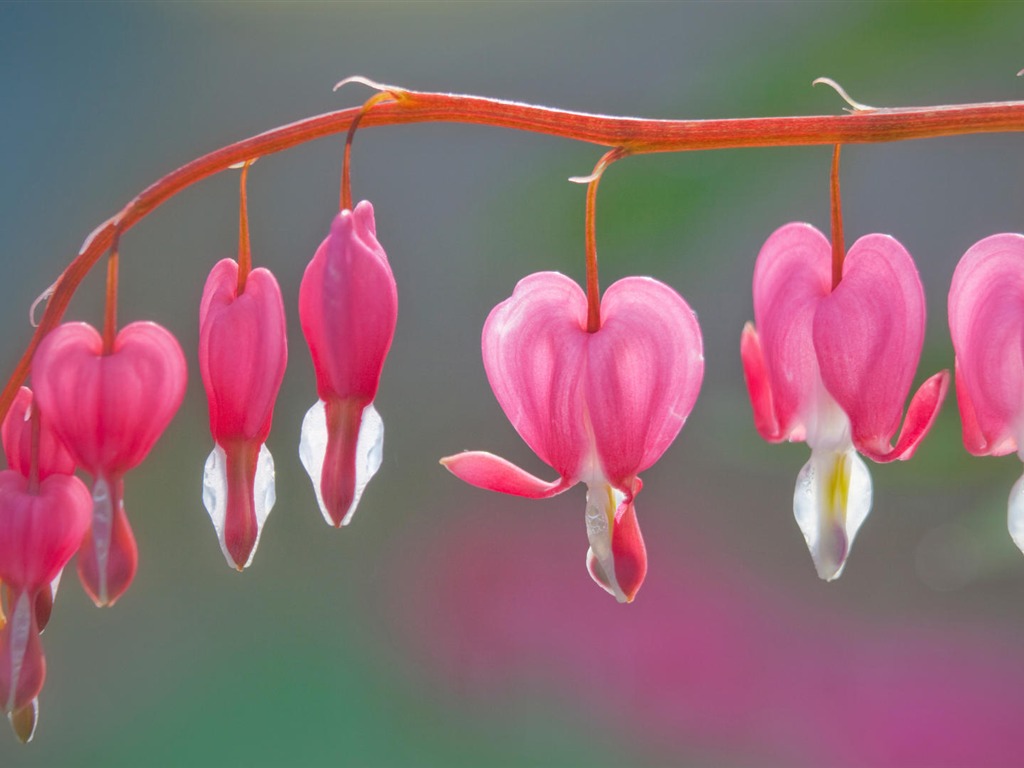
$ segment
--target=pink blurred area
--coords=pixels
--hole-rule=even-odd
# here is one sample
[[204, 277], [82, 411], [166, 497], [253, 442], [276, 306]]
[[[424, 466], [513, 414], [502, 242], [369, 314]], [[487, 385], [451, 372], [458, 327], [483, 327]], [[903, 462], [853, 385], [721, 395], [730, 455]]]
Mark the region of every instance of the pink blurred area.
[[799, 599], [707, 545], [682, 526], [649, 532], [652, 576], [634, 604], [623, 607], [594, 590], [582, 568], [581, 536], [563, 513], [557, 521], [542, 511], [543, 525], [509, 525], [485, 513], [455, 533], [448, 528], [431, 537], [423, 534], [392, 566], [396, 577], [389, 604], [399, 628], [435, 685], [464, 697], [466, 708], [511, 696], [526, 680], [546, 698], [576, 707], [596, 731], [612, 731], [614, 739], [646, 748], [670, 763], [674, 754], [698, 751], [745, 764], [800, 766], [1008, 766], [1020, 756], [1020, 713], [1024, 705], [1024, 663], [1011, 638], [988, 629], [851, 615], [825, 603]]

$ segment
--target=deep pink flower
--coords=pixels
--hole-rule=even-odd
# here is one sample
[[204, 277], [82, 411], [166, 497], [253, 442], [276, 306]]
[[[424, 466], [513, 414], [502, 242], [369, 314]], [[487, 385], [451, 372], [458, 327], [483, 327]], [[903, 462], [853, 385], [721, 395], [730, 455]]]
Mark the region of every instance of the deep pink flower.
[[654, 464], [678, 434], [695, 402], [703, 376], [702, 338], [695, 314], [675, 291], [652, 278], [632, 277], [618, 281], [606, 291], [601, 303], [601, 327], [596, 333], [587, 332], [587, 298], [576, 283], [557, 272], [531, 274], [519, 282], [511, 297], [492, 309], [483, 329], [482, 348], [487, 377], [502, 409], [530, 448], [560, 476], [549, 483], [488, 452], [466, 452], [441, 460], [460, 479], [482, 488], [532, 498], [551, 497], [582, 481], [587, 485], [586, 523], [589, 541], [588, 568], [594, 580], [621, 602], [632, 601], [646, 573], [646, 554], [632, 502], [642, 486], [638, 474]]
[[378, 471], [382, 459], [383, 423], [373, 405], [384, 361], [391, 344], [397, 319], [397, 287], [385, 253], [377, 239], [373, 209], [369, 202], [361, 202], [352, 210], [343, 210], [333, 219], [331, 230], [308, 265], [300, 287], [299, 308], [301, 326], [311, 352], [316, 375], [319, 400], [307, 413], [302, 426], [300, 458], [311, 478], [322, 513], [329, 524], [339, 527], [349, 523], [368, 481]]
[[[984, 238], [967, 250], [955, 270], [948, 299], [948, 317], [956, 359], [956, 387], [966, 449], [973, 455], [1004, 455], [1015, 451], [1024, 458], [1024, 299], [1024, 234], [1003, 233]], [[1015, 543], [1024, 551], [1024, 478], [1020, 478], [1011, 491], [1008, 508], [1008, 528]]]
[[137, 548], [123, 507], [123, 475], [144, 459], [177, 410], [183, 398], [186, 381], [185, 359], [180, 347], [169, 331], [151, 322], [138, 322], [125, 326], [117, 335], [111, 354], [103, 355], [103, 341], [95, 329], [84, 323], [66, 323], [49, 332], [34, 355], [32, 377], [37, 400], [77, 464], [94, 477], [92, 522], [77, 559], [81, 583], [97, 605], [112, 605], [129, 586], [137, 566]]
[[6, 592], [8, 616], [0, 631], [0, 708], [11, 716], [20, 737], [27, 742], [34, 727], [38, 697], [45, 679], [45, 662], [39, 637], [48, 617], [54, 585], [64, 567], [78, 549], [89, 526], [91, 502], [89, 491], [79, 479], [69, 474], [50, 473], [40, 481], [31, 479], [14, 470], [0, 471], [0, 579]]
[[768, 238], [758, 257], [753, 280], [756, 331], [748, 322], [742, 334], [741, 353], [757, 431], [770, 442], [807, 440], [813, 454], [798, 476], [794, 498], [794, 512], [821, 578], [831, 580], [841, 575], [853, 539], [870, 510], [872, 494], [871, 476], [856, 452], [879, 462], [910, 458], [934, 420], [948, 387], [948, 371], [938, 372], [921, 385], [910, 404], [895, 447], [890, 443], [900, 426], [903, 407], [914, 377], [924, 339], [925, 309], [923, 289], [911, 256], [893, 237], [877, 234], [863, 236], [847, 251], [840, 284], [832, 289], [830, 242], [810, 224], [794, 223], [781, 227]]
[[238, 262], [226, 258], [216, 264], [207, 279], [200, 308], [199, 364], [208, 399], [211, 432], [216, 444], [205, 465], [203, 500], [213, 522], [223, 552], [229, 564], [241, 570], [252, 561], [263, 525], [276, 500], [274, 460], [265, 445], [271, 426], [274, 404], [284, 375], [287, 359], [285, 316], [280, 289], [273, 275], [264, 268], [253, 270], [246, 278], [244, 291], [238, 295]]

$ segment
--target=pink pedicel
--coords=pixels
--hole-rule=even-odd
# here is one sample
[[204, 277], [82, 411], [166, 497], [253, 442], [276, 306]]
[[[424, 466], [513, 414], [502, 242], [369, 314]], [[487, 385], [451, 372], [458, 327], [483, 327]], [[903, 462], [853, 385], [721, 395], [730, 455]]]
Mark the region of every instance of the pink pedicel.
[[377, 239], [373, 209], [369, 202], [361, 202], [352, 210], [343, 210], [333, 219], [331, 230], [306, 268], [300, 289], [299, 310], [301, 326], [312, 355], [319, 399], [303, 420], [299, 457], [311, 478], [322, 514], [330, 525], [337, 527], [349, 524], [367, 483], [380, 467], [382, 458], [383, 424], [373, 404], [385, 358], [391, 344], [397, 320], [397, 287], [385, 253]]
[[[956, 389], [966, 449], [975, 456], [1000, 456], [1015, 452], [1024, 459], [1024, 234], [1004, 233], [990, 236], [973, 245], [963, 256], [954, 273], [948, 299], [948, 319], [956, 360]], [[1015, 543], [1024, 551], [1024, 480], [1024, 476], [1012, 487], [1008, 507], [1008, 529]]]
[[[830, 581], [841, 575], [855, 535], [871, 509], [872, 480], [858, 453], [878, 462], [909, 459], [933, 423], [948, 387], [949, 371], [941, 371], [925, 381], [914, 395], [900, 430], [904, 404], [914, 378], [924, 340], [925, 300], [919, 277], [909, 253], [892, 236], [873, 234], [857, 239], [844, 258], [841, 282], [832, 289], [832, 255], [830, 242], [810, 224], [790, 223], [773, 232], [759, 253], [753, 279], [755, 326], [747, 323], [741, 338], [741, 354], [756, 427], [768, 442], [807, 441], [813, 454], [798, 476], [793, 508], [820, 577]], [[895, 447], [891, 441], [899, 430]]]
[[258, 268], [247, 275], [243, 292], [238, 294], [238, 263], [230, 258], [217, 262], [207, 279], [200, 308], [199, 365], [208, 400], [211, 431], [215, 444], [204, 469], [203, 500], [215, 527], [220, 545], [229, 565], [241, 570], [252, 562], [264, 523], [276, 500], [274, 461], [265, 445], [271, 426], [274, 404], [283, 379], [287, 361], [285, 313], [279, 285], [269, 270]]
[[586, 564], [593, 579], [620, 602], [632, 602], [646, 574], [646, 552], [634, 509], [634, 498], [643, 485], [637, 475], [654, 464], [675, 439], [695, 403], [703, 377], [702, 337], [695, 313], [675, 291], [654, 278], [628, 277], [610, 286], [601, 300], [601, 328], [593, 334], [587, 331], [587, 298], [577, 284], [563, 274], [542, 271], [520, 280], [511, 297], [492, 309], [483, 329], [482, 348], [486, 374], [501, 408], [529, 447], [560, 476], [548, 483], [490, 452], [464, 452], [441, 461], [458, 478], [481, 488], [531, 498], [548, 498], [584, 481], [587, 486], [586, 523], [590, 546]]
[[111, 352], [105, 355], [100, 334], [86, 323], [63, 323], [44, 337], [33, 359], [32, 379], [38, 403], [78, 465], [93, 476], [93, 519], [77, 560], [81, 583], [97, 605], [112, 605], [128, 588], [137, 568], [137, 548], [123, 507], [123, 475], [142, 461], [172, 419], [183, 398], [186, 382], [185, 360], [179, 344], [168, 331], [152, 322], [138, 322], [125, 326], [117, 335]]

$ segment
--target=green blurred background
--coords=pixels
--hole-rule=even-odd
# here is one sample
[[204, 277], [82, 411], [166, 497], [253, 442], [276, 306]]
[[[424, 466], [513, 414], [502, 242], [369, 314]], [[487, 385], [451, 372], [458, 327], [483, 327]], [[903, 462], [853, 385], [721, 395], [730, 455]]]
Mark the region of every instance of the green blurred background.
[[[647, 583], [633, 606], [618, 606], [586, 576], [582, 489], [542, 503], [499, 497], [462, 485], [437, 466], [437, 458], [467, 448], [489, 449], [551, 477], [515, 434], [490, 393], [480, 360], [479, 333], [488, 311], [528, 272], [553, 268], [582, 279], [584, 188], [565, 179], [590, 172], [600, 148], [480, 126], [425, 125], [366, 130], [355, 143], [353, 194], [372, 201], [400, 291], [400, 320], [376, 404], [386, 423], [385, 462], [347, 530], [325, 527], [296, 454], [300, 421], [316, 394], [295, 308], [299, 279], [336, 209], [342, 140], [328, 138], [261, 161], [249, 175], [254, 261], [275, 271], [285, 294], [292, 353], [269, 444], [278, 465], [278, 500], [251, 568], [241, 576], [226, 567], [200, 497], [202, 466], [211, 447], [196, 359], [198, 300], [208, 268], [237, 249], [237, 175], [230, 171], [188, 190], [122, 238], [121, 321], [152, 318], [174, 331], [190, 358], [190, 391], [178, 417], [145, 464], [127, 478], [126, 505], [140, 545], [140, 570], [131, 591], [111, 611], [94, 609], [69, 571], [44, 641], [49, 667], [36, 740], [25, 748], [0, 728], [0, 766], [595, 766], [1020, 765], [1024, 561], [1005, 531], [1005, 499], [1021, 468], [1016, 458], [976, 460], [963, 451], [954, 397], [912, 462], [872, 467], [876, 502], [839, 583], [819, 583], [791, 513], [792, 488], [807, 446], [767, 446], [753, 429], [738, 356], [739, 331], [752, 314], [749, 283], [758, 248], [777, 226], [796, 219], [827, 227], [829, 148], [742, 150], [632, 158], [613, 167], [601, 187], [598, 239], [604, 285], [626, 274], [651, 274], [679, 289], [701, 317], [708, 366], [702, 395], [680, 439], [645, 477], [638, 508], [651, 559]], [[0, 3], [0, 318], [0, 367], [9, 372], [29, 339], [28, 307], [72, 257], [88, 232], [161, 174], [222, 144], [319, 112], [360, 103], [370, 92], [354, 85], [332, 95], [334, 82], [354, 73], [416, 89], [466, 92], [593, 112], [686, 118], [839, 113], [840, 98], [810, 80], [831, 75], [859, 100], [879, 106], [1022, 99], [1024, 5], [1005, 3]], [[946, 291], [960, 255], [981, 236], [1024, 227], [1024, 154], [1017, 136], [976, 136], [846, 149], [843, 178], [847, 239], [875, 231], [896, 235], [916, 258], [928, 296], [929, 330], [917, 381], [953, 363], [945, 316]], [[89, 278], [67, 316], [100, 324], [102, 275]]]

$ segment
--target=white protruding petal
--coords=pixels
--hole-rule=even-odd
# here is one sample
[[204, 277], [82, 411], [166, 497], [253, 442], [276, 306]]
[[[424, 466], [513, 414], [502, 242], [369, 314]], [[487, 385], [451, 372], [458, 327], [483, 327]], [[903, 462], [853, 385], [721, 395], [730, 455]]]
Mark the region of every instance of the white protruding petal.
[[610, 486], [606, 481], [592, 484], [588, 484], [586, 514], [587, 533], [590, 546], [587, 556], [587, 567], [594, 581], [612, 595], [621, 603], [627, 602], [627, 598], [616, 580], [614, 557], [612, 549], [612, 535], [616, 510], [625, 498], [624, 494]]
[[[203, 483], [203, 503], [209, 514], [217, 535], [220, 546], [229, 566], [234, 569], [238, 567], [226, 547], [225, 530], [228, 496], [227, 467], [226, 455], [222, 448], [217, 444], [209, 455], [204, 468]], [[256, 538], [248, 558], [243, 568], [250, 565], [256, 552], [265, 522], [276, 501], [275, 478], [275, 469], [272, 455], [264, 443], [260, 448], [254, 479], [253, 498], [257, 529]]]
[[[384, 429], [382, 419], [371, 402], [362, 412], [356, 449], [356, 480], [353, 500], [342, 521], [342, 525], [348, 525], [368, 483], [382, 465]], [[310, 477], [322, 515], [329, 525], [335, 525], [322, 499], [321, 482], [327, 445], [326, 405], [321, 399], [311, 407], [305, 416], [302, 424], [299, 451], [300, 460]]]
[[104, 605], [108, 603], [107, 586], [107, 568], [110, 552], [114, 514], [112, 498], [108, 482], [103, 476], [97, 476], [94, 482], [92, 493], [93, 506], [92, 523], [92, 535], [97, 564], [99, 604]]
[[1010, 493], [1008, 509], [1008, 527], [1011, 537], [1018, 548], [1024, 551], [1024, 475], [1014, 485]]
[[14, 709], [14, 702], [24, 661], [24, 657], [27, 647], [32, 624], [31, 607], [31, 601], [27, 592], [22, 592], [9, 619], [10, 625], [9, 653], [11, 661], [9, 699], [6, 703], [5, 709], [9, 712]]
[[794, 495], [794, 515], [806, 541], [819, 576], [826, 581], [834, 580], [841, 575], [856, 534], [870, 511], [872, 499], [872, 482], [867, 468], [853, 448], [843, 451], [813, 450], [811, 458], [805, 465], [798, 476]]

